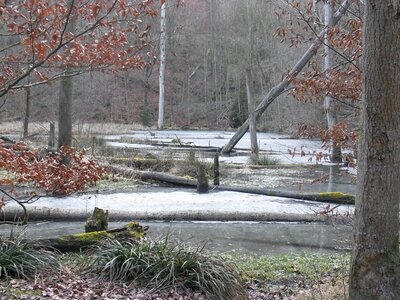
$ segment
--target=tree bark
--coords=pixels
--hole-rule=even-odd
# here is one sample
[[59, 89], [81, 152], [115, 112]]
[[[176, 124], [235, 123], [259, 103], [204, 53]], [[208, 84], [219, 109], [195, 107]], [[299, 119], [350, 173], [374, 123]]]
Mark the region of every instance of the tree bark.
[[161, 20], [161, 25], [160, 30], [161, 28], [160, 41], [160, 62], [159, 85], [159, 99], [158, 120], [158, 126], [157, 124], [158, 129], [163, 129], [164, 119], [164, 109], [165, 93], [164, 78], [165, 74], [166, 54], [166, 2], [164, 2], [161, 7], [161, 12], [160, 16]]
[[[306, 51], [302, 57], [280, 83], [271, 89], [263, 98], [261, 102], [256, 109], [256, 119], [258, 120], [268, 107], [278, 96], [282, 94], [290, 83], [293, 78], [297, 76], [310, 60], [316, 53], [318, 49], [321, 45], [321, 39], [323, 39], [326, 30], [324, 28], [319, 34], [310, 48]], [[227, 153], [231, 152], [234, 147], [240, 140], [249, 128], [249, 120], [247, 119], [241, 126], [237, 131], [230, 141], [226, 144], [222, 150], [223, 153]], [[347, 10], [350, 5], [352, 1], [348, 0], [345, 0], [340, 6], [333, 19], [332, 25], [336, 25], [341, 18]]]
[[400, 299], [399, 239], [400, 151], [400, 21], [400, 0], [382, 0], [380, 1], [366, 1], [363, 62], [364, 71], [363, 76], [363, 125], [359, 147], [358, 162], [358, 176], [355, 219], [354, 241], [351, 264], [349, 291], [350, 299], [355, 300]]

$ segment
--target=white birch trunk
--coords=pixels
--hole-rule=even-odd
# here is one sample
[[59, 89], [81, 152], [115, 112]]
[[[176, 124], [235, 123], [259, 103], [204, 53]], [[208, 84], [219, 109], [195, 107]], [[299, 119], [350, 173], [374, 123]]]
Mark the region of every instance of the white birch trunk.
[[164, 2], [161, 7], [161, 12], [160, 16], [161, 20], [161, 25], [160, 30], [161, 28], [160, 41], [160, 62], [159, 85], [159, 100], [158, 121], [158, 126], [157, 124], [158, 129], [163, 129], [164, 117], [164, 110], [165, 90], [164, 79], [165, 75], [166, 53], [166, 2]]

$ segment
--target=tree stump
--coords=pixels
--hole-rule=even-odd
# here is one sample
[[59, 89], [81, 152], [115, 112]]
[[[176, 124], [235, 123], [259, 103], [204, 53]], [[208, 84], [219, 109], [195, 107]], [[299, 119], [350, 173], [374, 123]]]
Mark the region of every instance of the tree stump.
[[93, 213], [87, 220], [85, 226], [85, 232], [87, 233], [91, 232], [104, 231], [108, 230], [108, 211], [95, 207]]
[[219, 170], [219, 149], [218, 149], [214, 157], [213, 174], [214, 172], [214, 184], [215, 186], [219, 186], [220, 185], [220, 181], [219, 176], [220, 175]]
[[197, 193], [208, 193], [209, 191], [209, 189], [208, 176], [206, 175], [205, 168], [204, 164], [199, 163], [198, 174]]

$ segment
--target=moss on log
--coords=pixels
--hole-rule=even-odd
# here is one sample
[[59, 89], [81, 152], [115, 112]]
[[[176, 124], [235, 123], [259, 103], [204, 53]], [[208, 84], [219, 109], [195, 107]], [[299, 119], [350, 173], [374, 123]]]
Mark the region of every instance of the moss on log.
[[63, 236], [56, 238], [39, 240], [37, 245], [43, 246], [47, 248], [55, 249], [62, 252], [76, 252], [86, 248], [94, 245], [102, 241], [103, 239], [108, 238], [120, 240], [138, 240], [144, 237], [148, 228], [142, 226], [137, 222], [129, 222], [123, 227], [105, 231], [99, 231], [84, 233], [75, 234]]

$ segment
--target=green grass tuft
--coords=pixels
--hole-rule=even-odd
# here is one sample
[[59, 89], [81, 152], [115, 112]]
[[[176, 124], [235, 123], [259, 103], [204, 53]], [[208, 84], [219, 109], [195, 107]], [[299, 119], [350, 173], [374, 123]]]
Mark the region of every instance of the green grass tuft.
[[260, 155], [256, 156], [252, 155], [249, 159], [249, 163], [255, 165], [263, 166], [276, 165], [280, 163], [280, 160], [277, 158], [272, 157], [268, 155]]
[[138, 243], [128, 242], [123, 243], [113, 240], [109, 240], [98, 246], [92, 254], [90, 260], [85, 268], [87, 272], [99, 274], [99, 278], [114, 281], [133, 282], [139, 286], [148, 288], [161, 289], [179, 288], [185, 290], [202, 292], [209, 299], [229, 300], [234, 299], [245, 299], [245, 290], [233, 264], [224, 262], [220, 257], [209, 253], [200, 248], [192, 249], [181, 243], [173, 245], [166, 239], [155, 242], [142, 242]]
[[15, 239], [6, 239], [0, 238], [0, 278], [32, 278], [39, 272], [43, 270], [54, 270], [59, 268], [59, 263], [54, 253], [34, 246], [30, 243], [19, 238]]

